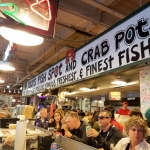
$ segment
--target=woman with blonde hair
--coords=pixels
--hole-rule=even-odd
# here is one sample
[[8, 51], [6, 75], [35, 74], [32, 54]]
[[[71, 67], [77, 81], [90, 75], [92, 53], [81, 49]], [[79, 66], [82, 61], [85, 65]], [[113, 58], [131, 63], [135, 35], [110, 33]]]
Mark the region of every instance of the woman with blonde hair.
[[115, 149], [116, 150], [150, 150], [150, 146], [146, 141], [144, 138], [148, 135], [148, 128], [147, 124], [145, 120], [138, 116], [132, 116], [131, 118], [130, 116], [127, 122], [125, 122], [125, 130], [128, 136], [128, 137], [123, 138], [116, 144]]

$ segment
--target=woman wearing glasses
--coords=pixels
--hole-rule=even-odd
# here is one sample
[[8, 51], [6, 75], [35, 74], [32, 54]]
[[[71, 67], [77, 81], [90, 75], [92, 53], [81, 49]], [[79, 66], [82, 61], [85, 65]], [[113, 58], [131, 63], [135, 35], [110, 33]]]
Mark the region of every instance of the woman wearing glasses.
[[137, 116], [133, 116], [128, 119], [128, 120], [125, 124], [125, 130], [128, 136], [128, 137], [122, 139], [116, 144], [115, 149], [116, 150], [150, 150], [150, 145], [146, 142], [144, 138], [145, 138], [148, 133], [148, 127], [146, 121], [141, 118], [142, 117]]

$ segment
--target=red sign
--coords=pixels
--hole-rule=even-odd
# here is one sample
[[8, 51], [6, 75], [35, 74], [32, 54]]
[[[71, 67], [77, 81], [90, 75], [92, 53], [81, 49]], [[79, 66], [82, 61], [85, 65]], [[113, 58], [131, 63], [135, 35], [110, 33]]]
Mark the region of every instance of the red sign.
[[71, 61], [74, 61], [75, 59], [75, 53], [73, 49], [69, 49], [67, 52], [66, 57], [66, 64], [70, 63], [69, 62], [69, 58], [71, 58]]

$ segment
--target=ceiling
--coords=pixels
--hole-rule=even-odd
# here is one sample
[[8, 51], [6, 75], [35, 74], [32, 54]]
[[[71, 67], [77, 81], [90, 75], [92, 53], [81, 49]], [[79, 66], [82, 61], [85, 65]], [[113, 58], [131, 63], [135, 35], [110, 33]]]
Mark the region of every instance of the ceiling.
[[[70, 47], [76, 49], [77, 49], [113, 25], [139, 8], [143, 5], [150, 1], [148, 0], [87, 0], [60, 0], [59, 3], [55, 29], [55, 34], [54, 38], [45, 38], [43, 43], [38, 46], [25, 46], [17, 45], [17, 49], [13, 52], [9, 59], [9, 62], [13, 63], [17, 70], [13, 72], [6, 72], [0, 71], [0, 77], [6, 81], [0, 85], [2, 91], [8, 83], [14, 90], [14, 88], [18, 89], [22, 84], [41, 72], [48, 68], [57, 62], [61, 59], [65, 57], [67, 51]], [[139, 77], [138, 75], [140, 67], [146, 64], [142, 64], [136, 67], [118, 71], [105, 75], [101, 75], [100, 77], [65, 87], [62, 87], [72, 92], [72, 93], [67, 96], [74, 97], [84, 97], [83, 93], [81, 93], [77, 88], [84, 84], [90, 87], [90, 88], [97, 87], [97, 91], [87, 92], [84, 95], [89, 97], [99, 95], [106, 95], [109, 91], [118, 89], [124, 93], [124, 95], [133, 94], [139, 93]], [[129, 83], [135, 81], [135, 84], [124, 86], [125, 87], [115, 88], [110, 82], [118, 76], [120, 76]], [[2, 37], [0, 37], [0, 59], [3, 59], [4, 52], [7, 46], [8, 42]], [[77, 92], [76, 94], [73, 94], [73, 90]], [[59, 89], [62, 90], [62, 88]]]

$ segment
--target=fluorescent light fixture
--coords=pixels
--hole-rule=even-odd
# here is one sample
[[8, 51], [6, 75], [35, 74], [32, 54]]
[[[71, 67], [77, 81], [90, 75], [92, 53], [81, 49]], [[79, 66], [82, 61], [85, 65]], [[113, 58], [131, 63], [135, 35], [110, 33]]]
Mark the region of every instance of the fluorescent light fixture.
[[113, 81], [110, 83], [117, 85], [126, 85], [126, 82], [120, 78], [118, 78]]
[[0, 79], [0, 83], [4, 83], [4, 80]]
[[26, 46], [31, 46], [40, 45], [44, 41], [43, 37], [38, 36], [22, 31], [9, 28], [2, 26], [0, 28], [0, 32], [1, 36], [10, 41], [14, 43]]
[[2, 61], [0, 61], [0, 70], [7, 71], [14, 71], [15, 69], [12, 64], [13, 63]]
[[86, 92], [90, 91], [90, 88], [86, 87], [82, 87], [79, 89]]
[[117, 85], [125, 85], [127, 83], [125, 81], [117, 80], [113, 81], [110, 83]]
[[62, 93], [66, 95], [66, 94], [70, 93], [68, 89], [65, 89], [61, 91]]
[[4, 56], [3, 60], [6, 61], [10, 53], [10, 46], [9, 43], [4, 54]]

